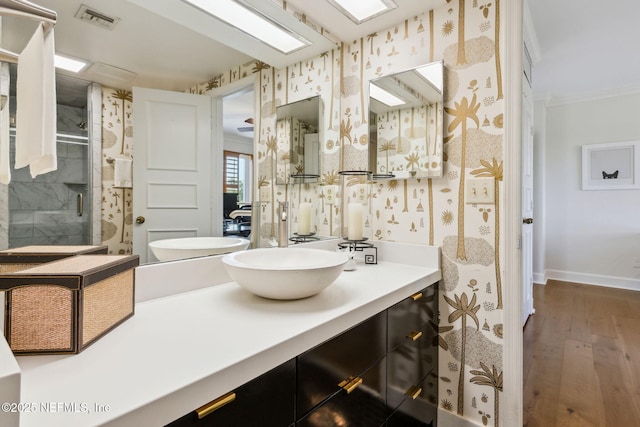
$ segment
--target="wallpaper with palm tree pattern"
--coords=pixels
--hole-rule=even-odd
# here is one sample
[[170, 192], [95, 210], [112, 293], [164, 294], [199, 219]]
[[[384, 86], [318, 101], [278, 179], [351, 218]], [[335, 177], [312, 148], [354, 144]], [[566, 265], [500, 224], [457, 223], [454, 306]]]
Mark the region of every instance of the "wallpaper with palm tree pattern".
[[[500, 220], [501, 188], [503, 181], [504, 107], [500, 50], [504, 42], [500, 37], [500, 0], [448, 0], [446, 5], [349, 43], [344, 43], [317, 57], [276, 70], [261, 62], [250, 62], [189, 90], [194, 93], [203, 93], [254, 73], [259, 73], [260, 90], [257, 103], [259, 120], [256, 128], [259, 142], [255, 152], [257, 193], [262, 202], [261, 233], [265, 239], [274, 236], [275, 201], [313, 201], [317, 218], [315, 229], [325, 234], [341, 235], [345, 231], [341, 225], [342, 207], [365, 194], [365, 234], [371, 239], [441, 246], [443, 279], [440, 284], [439, 357], [439, 407], [481, 425], [498, 425], [502, 387], [503, 321]], [[368, 108], [364, 95], [369, 79], [440, 60], [445, 64], [444, 141], [442, 157], [443, 177], [369, 182], [359, 176], [342, 179], [338, 170], [368, 170]], [[323, 152], [322, 179], [318, 184], [275, 185], [276, 164], [289, 150], [277, 144], [275, 106], [320, 94], [323, 100], [325, 135], [321, 144]], [[130, 251], [130, 196], [109, 188], [109, 166], [103, 163], [103, 239], [114, 253]], [[106, 89], [103, 96], [104, 157], [130, 154], [130, 96]], [[465, 181], [476, 177], [494, 177], [497, 204], [472, 205], [464, 203]]]

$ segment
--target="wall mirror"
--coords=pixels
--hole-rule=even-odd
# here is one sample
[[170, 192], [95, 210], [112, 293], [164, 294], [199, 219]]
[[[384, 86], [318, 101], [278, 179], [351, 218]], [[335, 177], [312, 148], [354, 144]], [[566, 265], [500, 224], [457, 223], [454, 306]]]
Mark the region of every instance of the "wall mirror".
[[316, 180], [320, 177], [321, 168], [320, 163], [320, 147], [322, 127], [321, 121], [322, 113], [322, 101], [319, 95], [277, 107], [276, 112], [276, 135], [278, 148], [286, 153], [278, 162], [277, 175], [277, 184], [287, 184], [291, 179], [307, 181]]
[[443, 62], [438, 61], [398, 73], [371, 80], [369, 86], [369, 170], [373, 172], [373, 178], [402, 178], [442, 177], [443, 115]]
[[[1, 227], [0, 239], [5, 247], [13, 248], [31, 245], [87, 245], [100, 243], [100, 230], [96, 228], [94, 214], [100, 222], [100, 182], [94, 175], [100, 168], [100, 158], [93, 156], [92, 137], [100, 140], [100, 131], [95, 124], [95, 116], [89, 117], [89, 111], [96, 111], [100, 118], [99, 106], [90, 104], [96, 101], [91, 95], [96, 86], [89, 81], [56, 73], [56, 140], [57, 168], [56, 172], [39, 175], [36, 180], [31, 177], [28, 167], [15, 169], [13, 159], [10, 163], [11, 180], [6, 193], [0, 196], [0, 204], [8, 209], [5, 219], [8, 223]], [[9, 82], [9, 101], [5, 107], [9, 112], [9, 147], [11, 159], [15, 156], [15, 141], [16, 137], [15, 116], [18, 101], [16, 97], [17, 65], [9, 64], [6, 71]]]

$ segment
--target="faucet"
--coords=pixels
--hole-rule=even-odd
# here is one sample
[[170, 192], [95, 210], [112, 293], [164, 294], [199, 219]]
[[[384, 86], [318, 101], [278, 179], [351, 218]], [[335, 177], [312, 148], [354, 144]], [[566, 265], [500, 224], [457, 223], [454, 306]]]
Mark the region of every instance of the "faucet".
[[278, 226], [278, 247], [287, 247], [288, 245], [288, 212], [288, 202], [281, 201], [279, 202], [278, 215], [279, 219]]

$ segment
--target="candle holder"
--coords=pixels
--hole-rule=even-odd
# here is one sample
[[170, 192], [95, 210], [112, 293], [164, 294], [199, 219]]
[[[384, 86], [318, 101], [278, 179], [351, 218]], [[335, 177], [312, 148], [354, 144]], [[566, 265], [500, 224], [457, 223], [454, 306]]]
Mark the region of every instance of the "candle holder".
[[293, 233], [293, 236], [288, 239], [296, 244], [319, 240], [319, 238], [315, 236], [316, 232], [312, 232], [309, 234], [305, 234]]
[[363, 252], [365, 264], [377, 264], [377, 247], [371, 243], [367, 242], [368, 238], [364, 237], [360, 240], [350, 240], [346, 237], [342, 237], [344, 241], [337, 244], [340, 249], [346, 249], [350, 252]]

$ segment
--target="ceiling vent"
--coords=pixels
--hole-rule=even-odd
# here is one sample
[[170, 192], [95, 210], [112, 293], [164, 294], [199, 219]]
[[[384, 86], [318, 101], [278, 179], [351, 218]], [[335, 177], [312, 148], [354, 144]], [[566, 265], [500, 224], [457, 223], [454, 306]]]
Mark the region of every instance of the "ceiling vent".
[[120, 20], [120, 18], [115, 17], [111, 17], [103, 13], [90, 8], [83, 3], [75, 15], [75, 18], [83, 21], [89, 23], [96, 25], [100, 27], [111, 31]]

